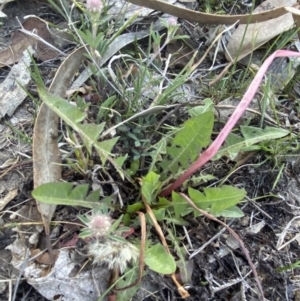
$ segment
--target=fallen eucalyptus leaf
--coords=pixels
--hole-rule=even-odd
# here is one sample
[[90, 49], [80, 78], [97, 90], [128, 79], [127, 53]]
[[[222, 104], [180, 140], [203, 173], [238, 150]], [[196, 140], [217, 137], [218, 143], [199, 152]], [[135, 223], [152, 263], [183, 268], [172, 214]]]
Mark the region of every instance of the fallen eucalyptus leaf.
[[232, 24], [238, 21], [241, 24], [248, 24], [266, 21], [286, 14], [285, 6], [290, 6], [286, 4], [288, 0], [283, 3], [282, 6], [274, 9], [267, 10], [261, 13], [254, 14], [240, 15], [217, 15], [204, 13], [176, 6], [165, 2], [166, 1], [152, 0], [126, 0], [129, 2], [138, 5], [143, 6], [166, 13], [187, 20], [191, 22], [195, 22], [199, 24]]
[[[34, 186], [35, 188], [44, 183], [60, 181], [61, 177], [61, 158], [56, 138], [58, 134], [58, 115], [54, 112], [44, 103], [41, 107], [34, 126], [33, 143], [33, 160], [34, 182]], [[64, 61], [59, 68], [51, 85], [49, 91], [56, 95], [64, 95], [66, 89], [69, 85], [75, 73], [78, 69], [84, 56], [85, 50], [84, 48], [79, 48], [70, 54]], [[50, 234], [50, 223], [56, 207], [56, 205], [37, 202], [37, 205], [42, 217], [44, 224], [46, 233]]]
[[[109, 9], [108, 13], [109, 15], [122, 16], [122, 18], [127, 19], [128, 19], [134, 15], [134, 14], [138, 13], [138, 14], [140, 18], [147, 17], [151, 14], [155, 13], [155, 11], [152, 9], [147, 8], [146, 6], [142, 7], [139, 5], [134, 5], [123, 0], [110, 0], [109, 3], [114, 5]], [[172, 4], [176, 2], [176, 0], [163, 0], [168, 3]]]

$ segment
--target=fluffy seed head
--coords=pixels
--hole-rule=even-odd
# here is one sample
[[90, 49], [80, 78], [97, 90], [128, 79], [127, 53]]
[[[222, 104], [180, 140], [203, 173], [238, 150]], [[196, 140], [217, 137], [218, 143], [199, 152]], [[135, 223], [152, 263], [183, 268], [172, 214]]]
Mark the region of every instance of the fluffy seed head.
[[121, 242], [110, 239], [103, 240], [105, 241], [96, 240], [89, 245], [89, 255], [94, 257], [94, 264], [103, 263], [107, 264], [108, 268], [112, 270], [115, 269], [120, 269], [120, 272], [123, 273], [130, 262], [137, 260], [139, 252], [137, 248], [132, 244], [128, 242]]

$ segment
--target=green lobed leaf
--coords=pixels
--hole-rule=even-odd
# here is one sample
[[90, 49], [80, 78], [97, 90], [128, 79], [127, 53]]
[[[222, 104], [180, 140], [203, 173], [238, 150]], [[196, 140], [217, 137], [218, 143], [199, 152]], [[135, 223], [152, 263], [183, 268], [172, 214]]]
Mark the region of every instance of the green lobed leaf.
[[243, 137], [231, 133], [227, 138], [223, 147], [221, 148], [213, 159], [214, 160], [218, 159], [223, 156], [228, 156], [233, 161], [239, 152], [245, 150], [245, 148], [250, 146], [261, 142], [270, 140], [277, 139], [287, 136], [290, 132], [290, 131], [284, 129], [272, 127], [267, 127], [263, 129], [255, 127], [249, 126], [240, 126]]
[[89, 138], [88, 140], [85, 136], [82, 136], [83, 141], [91, 155], [92, 147], [97, 140], [98, 140], [99, 136], [102, 132], [104, 130], [105, 124], [106, 123], [100, 123], [102, 124], [85, 124], [81, 125], [82, 130], [84, 131]]
[[158, 187], [159, 189], [160, 184], [159, 180], [160, 176], [153, 172], [149, 172], [144, 178], [143, 176], [142, 189], [141, 187], [142, 194], [145, 198], [148, 204], [150, 204], [155, 200], [157, 193]]
[[209, 212], [215, 216], [219, 216], [227, 209], [234, 206], [240, 202], [245, 197], [246, 193], [245, 189], [241, 189], [231, 186], [224, 185], [224, 186], [216, 188], [204, 188], [204, 193], [201, 192], [192, 188], [188, 188], [188, 193], [190, 197], [197, 206], [202, 209]]
[[167, 252], [164, 247], [160, 244], [156, 244], [147, 249], [145, 253], [145, 262], [151, 270], [163, 274], [171, 274], [175, 272], [176, 268], [176, 264], [174, 259], [172, 255], [168, 253]]
[[208, 111], [214, 112], [214, 104], [212, 100], [213, 99], [207, 98], [203, 100], [204, 105], [193, 107], [188, 110], [189, 115], [192, 117], [197, 116], [204, 113]]
[[217, 179], [216, 178], [214, 175], [202, 173], [201, 174], [190, 177], [189, 179], [185, 181], [183, 185], [188, 186], [187, 184], [189, 183], [189, 182], [193, 184], [191, 185], [189, 186], [199, 186], [199, 185], [207, 182], [213, 180]]
[[39, 95], [44, 102], [61, 118], [78, 133], [87, 147], [90, 152], [93, 145], [95, 147], [100, 157], [103, 165], [108, 159], [113, 166], [114, 166], [124, 180], [124, 172], [119, 165], [121, 160], [117, 163], [112, 159], [111, 155], [111, 151], [118, 139], [118, 137], [113, 138], [105, 141], [99, 142], [97, 141], [100, 134], [104, 128], [104, 122], [98, 125], [94, 124], [89, 125], [80, 123], [86, 118], [86, 114], [80, 110], [76, 107], [72, 105], [62, 98], [58, 96], [52, 95], [45, 87], [42, 83], [38, 82], [37, 85]]
[[[187, 226], [188, 224], [188, 222], [182, 218], [180, 217], [175, 217], [174, 215], [170, 214], [165, 217], [164, 222], [167, 224], [178, 225], [183, 226]], [[193, 211], [192, 209], [191, 211]]]
[[[160, 208], [158, 209], [152, 209], [152, 211], [157, 221], [163, 221], [165, 220], [166, 208]], [[149, 221], [151, 222], [152, 225], [152, 221], [149, 217]]]
[[116, 143], [118, 141], [119, 137], [115, 137], [108, 140], [102, 141], [100, 142], [96, 142], [94, 145], [100, 157], [103, 164], [105, 164], [106, 161], [109, 156], [112, 149]]
[[32, 196], [38, 201], [43, 203], [59, 205], [78, 206], [89, 208], [96, 208], [101, 209], [103, 204], [92, 201], [87, 201], [86, 196], [88, 185], [80, 185], [72, 189], [73, 185], [70, 183], [56, 182], [54, 183], [46, 183], [39, 186], [32, 191]]
[[81, 132], [80, 128], [78, 128], [79, 123], [83, 121], [86, 117], [86, 113], [82, 112], [80, 109], [64, 100], [64, 99], [58, 96], [53, 95], [43, 86], [38, 86], [38, 91], [41, 98], [49, 107], [69, 125], [74, 129], [79, 132]]
[[191, 208], [182, 196], [177, 193], [173, 191], [172, 194], [172, 200], [175, 216], [177, 218], [178, 218], [187, 214], [191, 212]]
[[213, 201], [207, 198], [204, 193], [190, 187], [188, 189], [188, 194], [192, 201], [201, 209], [206, 210], [204, 211], [209, 211], [210, 208], [213, 202]]
[[227, 138], [224, 144], [213, 158], [212, 160], [216, 160], [224, 156], [228, 157], [230, 160], [234, 160], [239, 153], [244, 146], [245, 148], [245, 143], [244, 138], [238, 135], [231, 133], [230, 133]]
[[82, 200], [86, 197], [89, 187], [88, 183], [83, 185], [79, 185], [74, 188], [69, 195], [70, 200], [71, 199], [78, 200]]
[[86, 198], [87, 201], [94, 202], [99, 201], [100, 195], [100, 189], [98, 189], [94, 191], [89, 194]]
[[149, 170], [152, 171], [156, 163], [162, 160], [162, 154], [166, 154], [167, 153], [166, 148], [167, 144], [166, 139], [162, 138], [157, 144], [153, 146], [154, 150], [150, 152], [150, 155], [152, 159], [151, 162], [151, 166], [150, 164]]
[[238, 207], [237, 206], [233, 206], [233, 207], [228, 208], [222, 211], [221, 215], [224, 217], [231, 218], [240, 218], [244, 216], [244, 214], [242, 210]]
[[128, 156], [128, 154], [124, 155], [126, 156], [120, 156], [114, 159], [114, 161], [112, 162], [115, 167], [118, 171], [119, 174], [124, 181], [125, 176], [125, 172], [124, 174], [122, 167]]
[[268, 127], [268, 126], [263, 129], [255, 127], [249, 126], [241, 126], [241, 131], [245, 139], [245, 145], [248, 146], [258, 143], [263, 141], [276, 139], [284, 137], [291, 133], [290, 132], [290, 131], [285, 129], [272, 127]]
[[130, 205], [127, 206], [127, 213], [134, 213], [142, 209], [144, 209], [144, 204], [141, 202], [138, 202], [134, 203]]
[[197, 116], [190, 119], [185, 122], [183, 128], [178, 131], [174, 138], [172, 142], [172, 146], [167, 147], [167, 153], [171, 156], [172, 160], [166, 160], [160, 164], [163, 168], [165, 173], [170, 170], [173, 174], [177, 172], [180, 167], [186, 169], [189, 167], [190, 163], [195, 161], [203, 147], [206, 147], [210, 141], [211, 134], [213, 128], [214, 116], [213, 112], [209, 111]]
[[241, 189], [231, 186], [223, 185], [225, 186], [223, 186], [219, 188], [204, 188], [204, 192], [208, 198], [214, 201], [211, 207], [211, 213], [217, 216], [222, 214], [223, 211], [239, 203], [245, 197], [246, 193], [245, 189]]
[[172, 202], [171, 202], [165, 198], [161, 197], [158, 197], [158, 201], [157, 206], [166, 208], [171, 206], [173, 205]]

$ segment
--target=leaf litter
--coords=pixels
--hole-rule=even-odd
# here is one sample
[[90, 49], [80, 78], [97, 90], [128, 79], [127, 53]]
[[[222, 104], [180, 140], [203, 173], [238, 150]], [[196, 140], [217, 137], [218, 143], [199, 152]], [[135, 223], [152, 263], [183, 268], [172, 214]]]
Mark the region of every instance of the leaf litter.
[[[296, 299], [298, 288], [296, 284], [297, 274], [297, 269], [293, 270], [293, 273], [287, 272], [283, 274], [277, 273], [276, 269], [291, 261], [295, 262], [298, 257], [297, 235], [289, 240], [286, 238], [286, 234], [292, 235], [293, 232], [298, 231], [298, 227], [297, 223], [291, 223], [297, 220], [296, 216], [298, 207], [297, 190], [297, 159], [297, 147], [293, 147], [297, 142], [297, 124], [298, 120], [296, 115], [292, 121], [287, 114], [277, 116], [278, 112], [273, 110], [268, 111], [272, 119], [277, 121], [276, 125], [281, 127], [275, 128], [273, 122], [271, 130], [265, 123], [263, 129], [256, 128], [254, 129], [247, 125], [242, 125], [235, 139], [228, 140], [226, 153], [231, 160], [223, 161], [221, 166], [219, 161], [209, 161], [205, 166], [206, 172], [214, 175], [209, 183], [203, 187], [206, 195], [210, 188], [204, 188], [208, 185], [211, 185], [212, 197], [216, 192], [215, 185], [218, 183], [213, 179], [219, 179], [216, 181], [227, 180], [226, 184], [235, 185], [242, 187], [247, 191], [249, 197], [253, 201], [245, 203], [241, 211], [245, 217], [232, 220], [225, 219], [225, 222], [229, 221], [230, 226], [240, 235], [235, 241], [226, 232], [222, 232], [222, 228], [211, 222], [199, 222], [199, 218], [197, 214], [192, 215], [190, 210], [186, 203], [182, 204], [179, 198], [177, 204], [175, 195], [173, 195], [173, 199], [177, 206], [174, 210], [174, 206], [167, 199], [159, 198], [159, 204], [170, 208], [169, 213], [174, 213], [174, 221], [176, 226], [177, 236], [186, 238], [187, 242], [179, 245], [184, 249], [183, 253], [182, 262], [184, 264], [191, 261], [187, 256], [209, 241], [210, 243], [201, 252], [194, 256], [192, 276], [188, 277], [182, 277], [182, 281], [185, 286], [181, 288], [187, 292], [190, 296], [191, 300], [206, 300], [213, 299], [218, 300], [224, 298], [232, 300], [240, 300], [244, 298], [257, 299], [259, 298], [255, 290], [256, 288], [254, 281], [258, 279], [252, 276], [250, 269], [247, 264], [246, 255], [248, 252], [254, 264], [251, 267], [254, 274], [257, 272], [262, 282], [262, 289], [266, 298], [270, 300], [275, 300], [285, 295], [287, 300], [292, 300], [294, 295]], [[56, 181], [63, 179], [77, 184], [82, 183], [83, 179], [91, 184], [88, 171], [83, 169], [85, 165], [80, 165], [84, 173], [84, 178], [80, 177], [78, 172], [68, 175], [67, 170], [63, 168], [63, 174], [58, 164], [61, 162], [60, 155], [64, 160], [69, 158], [65, 154], [58, 149], [56, 141], [58, 134], [58, 117], [47, 107], [43, 104], [39, 112], [38, 120], [35, 124], [35, 131], [42, 131], [38, 137], [35, 132], [34, 141], [33, 159], [34, 169], [34, 186], [37, 187], [41, 184]], [[22, 243], [15, 248], [13, 243], [10, 247], [15, 261], [15, 266], [20, 268], [26, 261], [27, 263], [23, 274], [34, 287], [40, 291], [46, 298], [51, 299], [54, 295], [58, 295], [62, 296], [63, 300], [69, 300], [72, 296], [73, 290], [69, 292], [68, 288], [61, 290], [56, 290], [56, 288], [61, 287], [61, 283], [68, 282], [72, 287], [77, 289], [77, 285], [71, 277], [67, 277], [71, 272], [72, 269], [76, 269], [74, 265], [75, 260], [67, 264], [71, 269], [67, 273], [60, 268], [56, 271], [61, 259], [65, 264], [66, 260], [65, 255], [69, 256], [75, 249], [74, 244], [81, 241], [76, 238], [76, 230], [70, 231], [71, 235], [70, 240], [73, 245], [72, 251], [68, 250], [61, 250], [60, 253], [53, 266], [49, 265], [53, 258], [51, 259], [51, 249], [49, 244], [42, 243], [43, 248], [48, 247], [48, 260], [42, 258], [40, 262], [32, 258], [28, 263], [27, 248], [23, 244], [29, 237], [22, 235], [21, 227], [26, 227], [26, 225], [21, 225], [24, 221], [19, 219], [20, 223], [18, 233], [21, 240], [14, 243]], [[180, 143], [180, 131], [174, 137], [173, 144], [166, 144], [159, 147], [155, 157], [158, 158], [168, 151], [169, 159], [179, 156], [175, 161], [177, 169], [171, 168], [172, 174], [168, 173], [162, 174], [162, 180], [170, 184], [172, 179], [177, 177], [176, 171], [178, 175], [192, 163], [203, 147], [208, 146], [209, 140], [200, 142], [204, 144], [199, 150], [193, 149], [191, 153], [187, 153], [183, 156], [177, 154], [178, 150], [186, 145]], [[166, 277], [162, 278], [158, 275], [150, 271], [142, 282], [141, 287], [146, 287], [153, 294], [162, 299], [167, 295], [174, 300], [178, 299], [178, 293], [174, 285], [177, 280], [172, 277], [173, 283]], [[74, 209], [67, 207], [57, 210], [56, 206], [51, 202], [52, 205], [43, 204], [39, 209], [44, 221], [45, 230], [46, 234], [51, 235], [50, 226], [51, 221], [65, 220], [78, 222]], [[60, 71], [67, 65], [68, 59], [66, 59], [55, 77], [52, 87], [57, 87], [49, 92], [55, 94], [52, 100], [64, 101], [58, 97], [65, 97], [68, 86], [70, 86], [73, 75], [79, 68], [83, 50], [78, 50], [82, 52], [75, 64], [70, 67], [73, 71], [67, 72]], [[89, 125], [79, 125], [78, 119], [76, 126], [76, 120], [69, 118], [73, 123], [68, 124], [78, 131], [88, 150], [91, 156], [94, 156], [92, 149], [98, 143], [97, 138], [101, 132], [99, 126]], [[109, 197], [106, 199], [111, 205], [116, 206], [108, 186], [112, 176], [117, 183], [124, 181], [124, 175], [128, 173], [128, 167], [123, 170], [122, 164], [126, 161], [121, 159], [115, 164], [111, 164], [117, 167], [118, 173], [114, 173], [110, 168], [110, 177], [106, 176], [104, 171], [99, 173], [100, 180], [99, 183], [103, 183], [103, 188], [102, 195]], [[145, 261], [153, 271], [161, 273], [172, 273], [168, 268], [174, 265], [173, 257], [168, 257], [169, 262], [168, 265], [160, 267], [161, 260], [159, 256], [155, 256], [155, 252], [163, 252], [163, 244], [152, 245], [152, 249], [153, 255], [148, 249], [149, 258], [145, 257]], [[10, 202], [4, 211], [5, 224], [9, 224], [7, 218], [8, 214], [15, 211], [16, 213], [10, 217], [14, 220], [19, 213], [23, 217], [28, 218], [27, 213], [28, 209], [21, 211], [22, 207], [19, 196], [14, 200], [10, 200]], [[120, 149], [120, 144], [115, 140], [110, 144], [102, 144], [106, 149], [98, 154], [102, 160], [102, 164], [106, 163], [106, 158], [112, 158], [113, 162], [115, 153], [111, 154], [115, 145]], [[126, 138], [135, 137], [135, 151], [139, 150], [137, 146], [144, 142], [139, 140], [139, 133], [133, 132], [131, 122], [136, 119], [129, 119], [123, 124], [124, 132], [120, 131], [121, 127], [116, 130], [119, 135], [129, 130], [134, 134]], [[123, 186], [119, 184], [117, 189], [121, 189], [123, 195], [126, 199], [125, 205], [135, 205], [132, 201], [136, 198], [131, 196], [129, 191], [137, 193], [135, 185], [129, 181], [127, 188], [120, 188]], [[181, 14], [182, 10], [185, 14], [179, 16], [184, 18], [187, 12], [184, 8], [181, 10], [177, 8], [175, 9], [168, 4], [158, 3], [155, 1], [149, 1], [148, 6], [155, 6], [154, 8], [161, 11], [172, 9], [175, 15]], [[151, 192], [159, 192], [160, 180], [149, 179], [149, 180], [148, 188], [146, 190], [148, 197], [148, 203], [156, 202]], [[128, 301], [135, 294], [135, 300], [143, 300], [146, 298], [141, 289], [137, 292], [128, 290], [126, 295], [126, 291], [117, 293], [117, 299], [124, 298]], [[213, 210], [215, 214], [222, 213], [221, 216], [227, 213], [229, 218], [238, 213], [230, 208], [217, 207], [217, 203], [210, 208], [207, 203], [204, 207], [205, 211]], [[171, 115], [166, 120], [171, 126], [178, 126], [183, 125], [182, 133], [189, 128], [184, 122], [184, 112], [181, 110], [179, 120], [174, 122]], [[125, 287], [134, 282], [136, 276], [133, 272], [120, 279], [120, 287]], [[46, 284], [50, 281], [53, 281], [52, 275], [61, 279], [60, 284], [53, 286], [53, 290], [48, 290], [38, 283]], [[165, 214], [164, 206], [156, 211], [153, 217], [161, 222], [169, 219]], [[91, 266], [87, 275], [82, 272], [75, 273], [75, 275], [83, 276], [86, 281], [93, 283], [95, 277], [89, 278], [90, 273], [93, 273], [94, 269]], [[225, 18], [212, 16], [208, 13], [206, 16], [214, 24], [223, 23]], [[35, 234], [42, 225], [41, 220], [38, 213], [35, 208], [36, 215], [33, 220], [40, 225], [36, 225], [36, 230], [31, 229]], [[36, 245], [39, 240], [35, 240], [32, 235], [30, 241], [32, 250], [38, 250], [43, 249]], [[42, 89], [41, 82], [39, 85], [39, 92], [46, 101], [50, 98], [47, 91]], [[190, 183], [199, 189], [200, 180], [195, 176], [190, 178]], [[251, 162], [244, 161], [246, 157], [236, 155], [246, 154], [250, 151], [254, 151], [256, 155], [250, 156]], [[15, 168], [23, 167], [17, 161], [13, 161], [13, 167], [4, 177], [13, 173]], [[278, 111], [279, 113], [294, 109], [297, 113], [297, 106], [291, 107], [287, 105], [287, 100], [282, 101], [278, 103], [284, 103], [288, 109]], [[249, 250], [243, 253], [238, 249], [239, 239], [244, 242], [244, 248]], [[32, 176], [26, 179], [27, 190], [32, 191]], [[285, 253], [279, 252], [285, 240], [284, 247], [290, 251], [288, 258]], [[84, 298], [86, 293], [81, 294], [88, 286], [84, 288], [78, 288], [78, 296]], [[112, 68], [123, 68], [121, 61], [116, 61]], [[140, 156], [140, 163], [144, 165], [144, 169], [147, 169], [147, 161]], [[121, 135], [120, 140], [123, 144], [122, 147], [130, 149], [130, 145], [126, 146], [126, 142]], [[273, 10], [274, 14], [283, 14], [283, 8]], [[156, 165], [156, 170], [163, 169], [170, 166], [166, 165]], [[60, 116], [65, 122], [68, 113], [61, 112]], [[112, 119], [117, 118], [114, 114], [114, 110], [108, 109]], [[251, 123], [257, 126], [257, 122], [254, 117], [249, 117]], [[288, 140], [283, 139], [290, 135], [290, 139], [294, 139], [291, 145], [288, 145]], [[277, 248], [274, 248], [274, 243], [281, 232], [280, 240], [277, 244]], [[293, 133], [286, 127], [287, 121], [292, 125]], [[237, 204], [244, 194], [240, 194], [238, 198], [231, 205]], [[149, 116], [154, 113], [160, 114], [161, 110], [151, 110]], [[78, 139], [74, 138], [70, 135], [68, 140], [77, 143]], [[146, 204], [137, 204], [140, 209], [144, 208], [148, 208]], [[65, 235], [68, 230], [68, 225], [63, 227], [62, 231]], [[30, 156], [30, 151], [24, 154], [19, 148], [18, 152], [26, 156]], [[24, 194], [24, 188], [19, 185], [19, 193]], [[136, 118], [140, 118], [145, 116], [144, 114], [136, 113]], [[105, 291], [107, 287], [98, 288], [101, 294]], [[48, 266], [46, 274], [43, 270], [41, 265]], [[88, 291], [95, 293], [95, 287], [91, 286]], [[19, 103], [17, 106], [22, 106], [23, 99], [18, 98]], [[80, 120], [87, 118], [86, 111], [80, 118]], [[163, 109], [169, 110], [174, 108], [166, 105]], [[34, 208], [35, 204], [32, 200], [29, 207]], [[37, 276], [33, 281], [32, 277], [32, 271]], [[288, 284], [284, 287], [281, 285], [284, 280]], [[93, 119], [91, 113], [89, 111], [88, 119]], [[92, 135], [92, 129], [96, 129], [95, 136]], [[209, 58], [205, 59], [204, 63], [210, 63]], [[191, 283], [185, 283], [183, 279], [188, 279]], [[272, 165], [271, 157], [277, 163]], [[104, 283], [104, 280], [97, 280], [97, 283]], [[3, 294], [7, 294], [6, 288], [4, 286]], [[128, 44], [133, 39], [129, 39], [124, 45]], [[63, 272], [62, 277], [55, 273]], [[59, 128], [62, 130], [69, 133], [67, 128], [65, 129]], [[220, 190], [222, 195], [224, 189], [225, 185]], [[7, 193], [8, 186], [2, 192]], [[291, 53], [284, 53], [281, 55], [291, 55]], [[254, 201], [256, 199], [263, 198], [261, 201]], [[280, 141], [280, 145], [276, 145], [276, 141]], [[73, 196], [71, 193], [69, 201], [71, 201]], [[122, 48], [118, 47], [115, 51], [119, 51]], [[206, 114], [212, 115], [212, 110]], [[177, 208], [182, 208], [182, 214]], [[44, 232], [40, 232], [41, 236], [41, 240]], [[54, 171], [50, 170], [53, 164]], [[263, 223], [258, 227], [260, 220]], [[55, 249], [52, 255], [55, 258]], [[9, 226], [2, 228], [8, 230]], [[230, 195], [230, 190], [225, 192]], [[62, 200], [57, 202], [62, 205]], [[81, 257], [80, 264], [84, 261]], [[142, 172], [140, 176], [146, 176]], [[145, 184], [147, 178], [143, 178]], [[138, 212], [134, 208], [132, 212]], [[170, 233], [169, 238], [174, 237]], [[17, 277], [19, 275], [15, 275], [10, 278]], [[114, 127], [113, 123], [108, 126]], [[108, 272], [105, 268], [101, 270]], [[13, 295], [10, 290], [8, 294]], [[99, 293], [95, 295], [96, 300]], [[51, 189], [56, 186], [49, 186]], [[284, 229], [281, 225], [286, 225]], [[253, 230], [255, 225], [257, 230]], [[203, 282], [203, 286], [198, 284]], [[186, 122], [192, 122], [192, 119]], [[144, 157], [150, 156], [150, 153]], [[274, 144], [270, 143], [271, 139]], [[127, 179], [131, 178], [130, 174]], [[265, 221], [268, 226], [264, 225]], [[195, 14], [191, 14], [194, 18]], [[45, 146], [45, 150], [41, 149]], [[238, 191], [242, 192], [242, 188]], [[58, 235], [55, 239], [59, 239]], [[269, 38], [272, 38], [271, 33]], [[269, 136], [270, 139], [265, 139]], [[292, 222], [287, 222], [292, 219]], [[161, 115], [158, 117], [165, 117]], [[181, 272], [183, 268], [181, 265]], [[15, 295], [19, 293], [16, 291]]]

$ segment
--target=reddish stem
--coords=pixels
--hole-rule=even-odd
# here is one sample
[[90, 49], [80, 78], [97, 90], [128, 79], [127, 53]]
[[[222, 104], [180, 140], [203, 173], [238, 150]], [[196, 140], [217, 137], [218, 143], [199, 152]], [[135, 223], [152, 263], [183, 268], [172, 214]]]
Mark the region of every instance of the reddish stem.
[[207, 150], [205, 150], [191, 166], [172, 184], [161, 192], [161, 196], [167, 196], [174, 190], [181, 186], [184, 181], [186, 180], [203, 166], [207, 162], [213, 157], [214, 157], [233, 128], [237, 122], [246, 110], [258, 89], [261, 82], [268, 68], [272, 62], [276, 57], [284, 57], [295, 56], [300, 57], [300, 53], [295, 52], [286, 50], [278, 50], [267, 58], [260, 68], [240, 102], [226, 124], [217, 137]]

